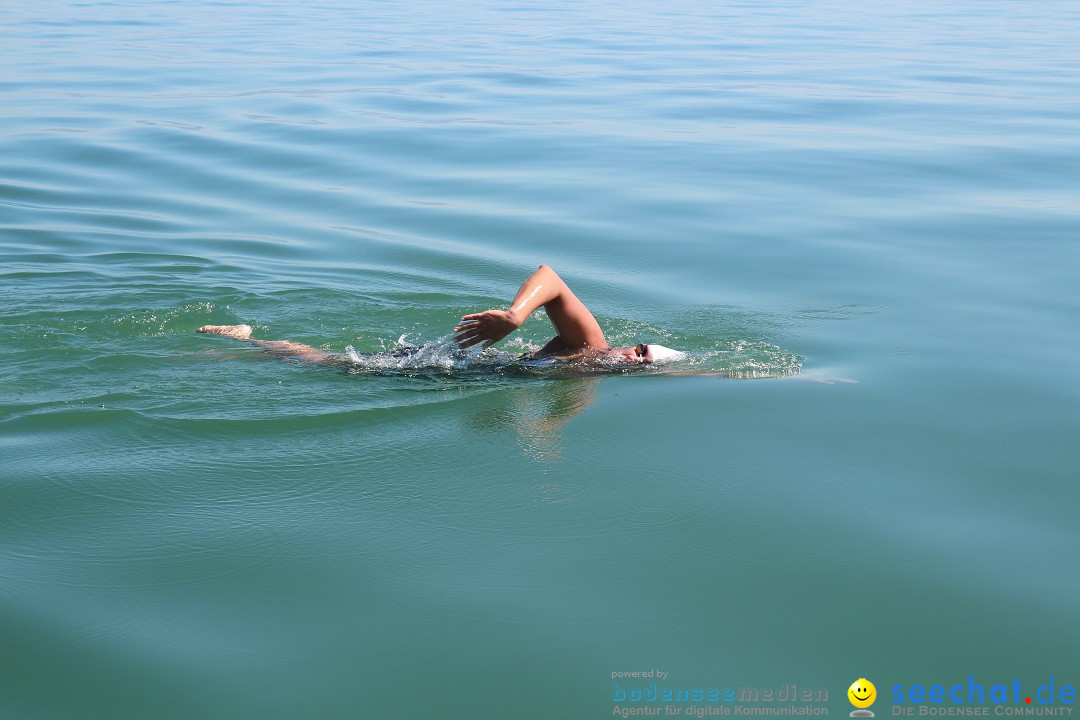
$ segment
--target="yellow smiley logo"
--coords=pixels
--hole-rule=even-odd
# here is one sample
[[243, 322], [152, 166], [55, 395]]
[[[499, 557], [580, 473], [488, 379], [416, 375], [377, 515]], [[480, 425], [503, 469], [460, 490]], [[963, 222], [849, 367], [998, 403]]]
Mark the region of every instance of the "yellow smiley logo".
[[848, 697], [853, 706], [857, 708], [866, 708], [873, 704], [876, 698], [876, 688], [872, 683], [864, 678], [861, 678], [852, 683], [848, 690]]

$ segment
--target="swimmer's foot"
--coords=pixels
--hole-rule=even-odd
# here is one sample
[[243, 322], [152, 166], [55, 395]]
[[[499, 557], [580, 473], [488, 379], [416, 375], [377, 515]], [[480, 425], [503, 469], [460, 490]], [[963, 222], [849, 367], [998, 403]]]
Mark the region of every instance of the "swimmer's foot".
[[199, 333], [216, 334], [240, 340], [249, 340], [253, 331], [252, 326], [245, 324], [238, 324], [236, 325], [206, 325], [199, 328], [195, 331]]

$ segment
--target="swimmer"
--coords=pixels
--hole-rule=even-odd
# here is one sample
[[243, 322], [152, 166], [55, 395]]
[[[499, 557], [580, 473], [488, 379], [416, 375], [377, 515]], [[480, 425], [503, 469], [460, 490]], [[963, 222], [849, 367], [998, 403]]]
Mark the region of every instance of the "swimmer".
[[[555, 272], [548, 265], [541, 265], [520, 287], [508, 310], [494, 309], [463, 316], [460, 323], [454, 328], [456, 342], [459, 348], [465, 349], [481, 344], [486, 348], [500, 341], [521, 326], [529, 315], [540, 307], [544, 308], [557, 333], [545, 346], [526, 358], [553, 358], [633, 364], [661, 362], [685, 358], [683, 353], [659, 345], [640, 343], [634, 347], [611, 348], [592, 314]], [[251, 325], [205, 325], [195, 332], [221, 335], [250, 343], [272, 354], [318, 364], [339, 364], [345, 361], [340, 357], [302, 344], [284, 340], [274, 341], [253, 339]]]

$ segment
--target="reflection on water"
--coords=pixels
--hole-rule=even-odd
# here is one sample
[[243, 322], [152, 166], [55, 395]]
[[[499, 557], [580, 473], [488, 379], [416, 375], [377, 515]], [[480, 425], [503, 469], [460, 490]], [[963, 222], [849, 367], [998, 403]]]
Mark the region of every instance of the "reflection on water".
[[545, 463], [555, 463], [562, 459], [562, 444], [565, 427], [571, 420], [585, 411], [596, 400], [597, 388], [600, 378], [570, 378], [562, 380], [532, 383], [525, 387], [517, 387], [497, 393], [503, 408], [492, 415], [491, 427], [509, 427], [516, 433], [518, 445], [525, 454], [534, 460]]

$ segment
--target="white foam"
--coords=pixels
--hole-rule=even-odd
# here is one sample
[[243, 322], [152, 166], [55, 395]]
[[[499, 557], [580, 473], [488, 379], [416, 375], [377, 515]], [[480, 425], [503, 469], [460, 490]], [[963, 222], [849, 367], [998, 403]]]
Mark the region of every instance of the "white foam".
[[476, 365], [480, 356], [485, 352], [496, 357], [506, 354], [492, 350], [486, 351], [478, 346], [465, 351], [458, 348], [451, 334], [417, 346], [412, 346], [405, 342], [406, 335], [402, 334], [397, 340], [398, 350], [367, 354], [358, 353], [350, 344], [345, 350], [348, 360], [359, 369], [377, 372], [435, 371], [449, 373], [470, 368]]

